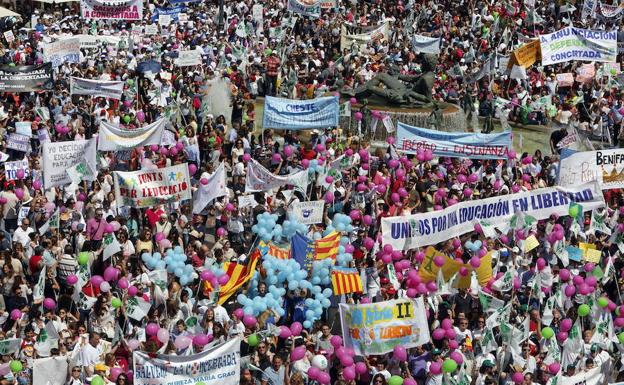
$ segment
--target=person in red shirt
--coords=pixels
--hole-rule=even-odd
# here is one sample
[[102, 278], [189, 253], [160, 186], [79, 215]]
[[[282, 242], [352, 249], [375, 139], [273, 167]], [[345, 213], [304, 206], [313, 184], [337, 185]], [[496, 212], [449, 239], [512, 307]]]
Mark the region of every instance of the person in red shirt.
[[276, 84], [280, 66], [281, 62], [277, 55], [275, 51], [272, 51], [266, 63], [266, 96], [274, 96], [276, 92]]
[[158, 205], [153, 207], [146, 210], [146, 215], [148, 222], [150, 228], [154, 227], [156, 223], [159, 219], [161, 214], [165, 213], [165, 211], [161, 209]]

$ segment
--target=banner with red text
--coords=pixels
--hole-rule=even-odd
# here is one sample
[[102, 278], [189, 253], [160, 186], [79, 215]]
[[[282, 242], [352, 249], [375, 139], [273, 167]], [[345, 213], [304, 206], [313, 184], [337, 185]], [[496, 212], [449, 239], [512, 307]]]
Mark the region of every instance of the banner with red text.
[[152, 206], [191, 199], [191, 187], [188, 169], [188, 164], [182, 164], [160, 169], [148, 170], [144, 170], [133, 172], [114, 172], [115, 193], [118, 204], [122, 206], [138, 207], [139, 208]]
[[105, 1], [91, 0], [81, 0], [81, 13], [83, 18], [90, 19], [98, 19], [102, 20], [106, 19], [123, 20], [141, 20], [143, 17], [143, 0], [109, 0]]
[[434, 156], [455, 157], [465, 157], [473, 159], [507, 159], [507, 155], [512, 145], [512, 137], [511, 132], [506, 132], [490, 134], [473, 133], [465, 132], [446, 132], [410, 126], [398, 121], [396, 143], [397, 151], [410, 154], [415, 154], [419, 150], [431, 150]]

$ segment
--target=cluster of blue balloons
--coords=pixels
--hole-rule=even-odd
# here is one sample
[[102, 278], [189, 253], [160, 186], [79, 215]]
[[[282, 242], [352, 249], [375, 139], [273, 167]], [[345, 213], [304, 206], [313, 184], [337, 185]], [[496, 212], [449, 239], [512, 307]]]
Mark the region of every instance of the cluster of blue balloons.
[[297, 221], [297, 219], [290, 215], [289, 218], [283, 222], [282, 229], [282, 234], [285, 238], [289, 240], [298, 232], [302, 234], [306, 234], [308, 230], [308, 226]]
[[180, 279], [178, 280], [182, 286], [186, 286], [194, 281], [198, 276], [192, 264], [186, 264], [187, 257], [184, 253], [184, 251], [181, 246], [176, 246], [172, 249], [167, 250], [164, 260], [168, 272], [173, 274]]
[[187, 258], [181, 246], [176, 246], [175, 248], [167, 250], [164, 257], [158, 251], [152, 254], [144, 253], [140, 256], [147, 268], [151, 270], [167, 270], [168, 273], [173, 274], [178, 277], [181, 285], [186, 286], [199, 277], [191, 264], [186, 264]]
[[[263, 296], [259, 295], [257, 290], [260, 279], [260, 275], [256, 273], [252, 278], [247, 296], [241, 294], [236, 298], [242, 306], [245, 314], [257, 316], [268, 309], [273, 310], [282, 317], [285, 313], [283, 306], [283, 298], [286, 293], [286, 287], [290, 290], [307, 289], [313, 296], [305, 299], [305, 316], [304, 327], [311, 327], [314, 322], [320, 318], [324, 309], [330, 306], [329, 299], [333, 293], [331, 288], [323, 289], [320, 284], [330, 284], [329, 269], [332, 261], [314, 261], [313, 266], [312, 279], [308, 281], [308, 274], [306, 270], [302, 269], [298, 262], [293, 259], [284, 260], [276, 258], [270, 255], [266, 255], [263, 260], [262, 265], [266, 272], [267, 293]], [[326, 273], [322, 280], [321, 273]], [[318, 266], [315, 273], [314, 265]]]
[[331, 258], [327, 258], [319, 261], [314, 261], [312, 265], [312, 272], [310, 280], [315, 285], [327, 285], [331, 284], [330, 270], [333, 264], [333, 260]]
[[352, 232], [354, 229], [352, 225], [352, 219], [347, 215], [341, 213], [337, 213], [333, 216], [331, 225], [327, 227], [324, 233], [326, 235], [333, 231], [346, 232]]
[[252, 232], [256, 234], [262, 241], [267, 242], [272, 239], [278, 243], [281, 241], [282, 235], [283, 230], [281, 225], [277, 224], [278, 216], [277, 214], [269, 214], [268, 211], [257, 215], [257, 224], [252, 226]]
[[338, 253], [336, 259], [336, 263], [340, 266], [347, 267], [353, 259], [353, 255], [352, 254], [354, 249], [352, 245], [349, 244], [349, 238], [344, 236], [340, 240], [340, 245], [338, 249]]
[[317, 159], [314, 159], [309, 162], [309, 165], [307, 169], [309, 174], [320, 173], [324, 173], [325, 171], [325, 166], [319, 164]]

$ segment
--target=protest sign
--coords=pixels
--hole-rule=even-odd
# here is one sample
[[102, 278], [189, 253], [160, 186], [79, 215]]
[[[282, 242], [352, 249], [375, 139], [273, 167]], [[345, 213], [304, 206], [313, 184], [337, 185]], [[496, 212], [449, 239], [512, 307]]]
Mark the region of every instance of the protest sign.
[[[561, 380], [560, 385], [576, 385], [580, 384], [587, 385], [602, 385], [604, 382], [604, 378], [603, 371], [605, 363], [610, 364], [610, 360], [606, 360], [606, 362], [601, 365], [591, 369], [580, 371], [579, 373], [572, 376], [561, 376], [560, 379]], [[608, 373], [605, 370], [604, 373]]]
[[239, 196], [238, 197], [238, 203], [239, 207], [249, 207], [253, 208], [257, 206], [258, 204], [255, 200], [255, 199], [253, 195], [241, 195]]
[[551, 214], [567, 215], [570, 202], [581, 202], [583, 210], [587, 211], [606, 206], [603, 196], [596, 182], [587, 184], [579, 184], [570, 188], [552, 187], [478, 200], [464, 201], [439, 211], [406, 216], [382, 218], [381, 224], [383, 237], [383, 244], [389, 244], [396, 250], [407, 250], [418, 247], [439, 243], [474, 230], [474, 222], [480, 220], [486, 220], [492, 225], [497, 226], [509, 221], [516, 212], [530, 212], [532, 216], [539, 220], [548, 218]]
[[321, 223], [323, 219], [324, 207], [325, 202], [322, 200], [317, 201], [295, 202], [292, 205], [292, 213], [299, 223], [302, 223], [307, 225]]
[[179, 67], [194, 66], [202, 64], [202, 57], [200, 52], [196, 50], [185, 50], [179, 52], [179, 57], [175, 60], [175, 64]]
[[327, 9], [336, 8], [337, 6], [337, 0], [321, 0], [321, 8], [323, 9]]
[[596, 74], [596, 72], [595, 67], [593, 63], [588, 63], [590, 64], [584, 64], [577, 68], [577, 75], [575, 80], [580, 83], [588, 83], [592, 82]]
[[33, 360], [32, 385], [64, 385], [66, 381], [69, 363], [67, 357], [63, 356], [57, 356], [55, 357], [41, 358]]
[[274, 188], [288, 185], [292, 185], [304, 192], [306, 191], [308, 182], [308, 174], [307, 170], [302, 171], [284, 176], [279, 176], [275, 175], [252, 158], [248, 163], [247, 168], [245, 192], [249, 192], [268, 191]]
[[50, 140], [49, 132], [44, 128], [42, 129], [37, 130], [37, 138], [41, 144], [51, 141]]
[[398, 122], [397, 127], [396, 145], [397, 151], [410, 154], [414, 154], [419, 150], [431, 150], [435, 156], [456, 157], [467, 157], [473, 159], [507, 159], [508, 153], [512, 148], [512, 137], [511, 132], [506, 132], [490, 134], [473, 133], [465, 132], [445, 132], [411, 126]]
[[550, 34], [540, 35], [539, 39], [540, 43], [542, 60], [542, 65], [549, 65], [573, 60], [606, 62], [615, 62], [617, 54], [617, 31], [597, 31], [578, 28], [569, 26]]
[[21, 343], [21, 339], [19, 338], [11, 338], [7, 339], [4, 339], [0, 341], [0, 355], [10, 355], [16, 352], [20, 347]]
[[26, 121], [23, 121], [19, 122], [15, 122], [15, 132], [18, 134], [30, 137], [32, 137], [32, 122]]
[[540, 42], [537, 38], [528, 43], [513, 51], [512, 56], [511, 64], [516, 64], [524, 68], [528, 68], [541, 58]]
[[[435, 282], [441, 274], [443, 281], [450, 281], [462, 268], [469, 272], [475, 271], [479, 285], [484, 286], [489, 282], [493, 275], [492, 266], [492, 254], [491, 252], [482, 257], [480, 266], [475, 268], [469, 263], [462, 263], [440, 252], [430, 245], [425, 251], [425, 257], [423, 261], [420, 265], [419, 273], [424, 283]], [[470, 288], [472, 280], [471, 274], [461, 275], [457, 277], [456, 288]], [[445, 262], [440, 268], [434, 261], [441, 258]]]
[[80, 45], [80, 49], [91, 49], [98, 48], [102, 46], [117, 48], [123, 39], [122, 37], [107, 35], [99, 35], [79, 34], [73, 36], [69, 38], [62, 38], [58, 40], [62, 41], [68, 39], [78, 38]]
[[87, 19], [106, 20], [104, 19], [125, 20], [141, 20], [143, 16], [143, 0], [110, 0], [106, 1], [94, 0], [80, 0], [81, 12], [83, 18]]
[[573, 85], [574, 81], [574, 75], [571, 73], [561, 73], [563, 74], [558, 74], [556, 75], [556, 79], [558, 86], [563, 87], [569, 87]]
[[[53, 187], [71, 183], [71, 180], [66, 170], [75, 165], [82, 162], [88, 163], [91, 168], [94, 168], [96, 163], [96, 138], [84, 140], [61, 142], [47, 142], [43, 144], [42, 152], [44, 183], [45, 188]], [[96, 176], [92, 175], [85, 180], [93, 181]]]
[[345, 23], [342, 24], [341, 29], [341, 39], [340, 46], [341, 50], [348, 49], [352, 49], [353, 44], [357, 44], [361, 48], [365, 48], [368, 42], [384, 39], [388, 39], [390, 33], [389, 28], [389, 23], [385, 21], [379, 25], [373, 27], [365, 26], [367, 27], [351, 26]]
[[53, 71], [51, 62], [41, 65], [19, 66], [12, 67], [8, 66], [4, 66], [0, 67], [0, 92], [21, 92], [44, 91], [54, 89], [52, 74]]
[[6, 41], [9, 43], [13, 42], [15, 39], [15, 35], [14, 37], [13, 31], [9, 30], [3, 33]]
[[596, 14], [602, 18], [609, 19], [614, 19], [622, 16], [622, 11], [624, 11], [624, 7], [620, 4], [607, 4], [599, 1], [596, 8]]
[[151, 385], [155, 384], [166, 385], [191, 384], [202, 383], [206, 385], [238, 385], [240, 380], [240, 338], [234, 338], [224, 343], [208, 349], [193, 355], [170, 355], [150, 354], [138, 351], [133, 352], [134, 385]]
[[429, 329], [426, 317], [426, 312], [423, 299], [421, 297], [414, 299], [403, 299], [365, 304], [348, 304], [340, 303], [339, 308], [345, 347], [354, 349], [356, 355], [373, 355], [382, 354], [393, 351], [395, 346], [402, 346], [407, 349], [428, 343], [430, 339]]
[[179, 18], [179, 14], [186, 11], [186, 6], [177, 6], [170, 8], [156, 8], [152, 16], [152, 22], [156, 24], [159, 20], [161, 15], [166, 15], [170, 16], [172, 22], [178, 23]]
[[563, 155], [567, 153], [562, 153], [559, 169], [559, 177], [558, 184], [563, 187], [568, 187], [575, 186], [586, 183], [596, 181], [602, 190], [615, 189], [624, 187], [624, 149], [614, 149], [612, 150], [607, 150], [576, 152], [568, 156]]
[[120, 205], [139, 208], [174, 202], [179, 202], [184, 200], [191, 199], [191, 186], [188, 171], [188, 165], [185, 163], [155, 170], [145, 170], [133, 172], [114, 172], [115, 196]]
[[321, 0], [288, 0], [287, 6], [287, 10], [296, 13], [300, 14], [307, 17], [316, 18], [320, 17], [321, 9]]
[[213, 199], [227, 195], [226, 184], [226, 173], [224, 163], [221, 163], [214, 173], [208, 178], [205, 184], [201, 182], [198, 189], [193, 193], [193, 213], [196, 214], [200, 213]]
[[166, 118], [162, 118], [157, 121], [144, 127], [133, 129], [128, 129], [115, 126], [107, 122], [100, 122], [100, 131], [98, 143], [98, 151], [107, 151], [130, 150], [139, 147], [154, 144], [159, 145], [168, 120]]
[[102, 97], [120, 100], [123, 93], [124, 87], [124, 81], [107, 81], [91, 79], [84, 79], [75, 77], [71, 77], [70, 86], [70, 93], [73, 95], [86, 95], [96, 97]]
[[158, 34], [158, 25], [154, 24], [149, 24], [145, 26], [145, 34], [149, 36]]
[[325, 128], [334, 126], [338, 126], [339, 116], [339, 98], [335, 96], [318, 98], [310, 100], [296, 100], [266, 96], [265, 100], [263, 122], [263, 129], [269, 128], [294, 130], [318, 128]]
[[30, 176], [30, 172], [29, 163], [27, 159], [22, 160], [14, 161], [4, 163], [5, 172], [5, 176], [6, 180], [13, 180], [17, 179], [17, 170], [23, 170], [26, 179]]
[[12, 149], [23, 152], [30, 153], [30, 137], [23, 135], [15, 133], [8, 133], [6, 140], [6, 145], [5, 143], [6, 148]]
[[65, 63], [80, 63], [80, 42], [78, 38], [68, 38], [66, 39], [60, 40], [45, 45], [43, 51], [45, 61], [52, 63], [52, 67], [56, 68]]
[[441, 41], [439, 37], [431, 37], [419, 35], [414, 35], [412, 38], [412, 46], [414, 51], [416, 52], [432, 54], [439, 54], [440, 50], [440, 41]]

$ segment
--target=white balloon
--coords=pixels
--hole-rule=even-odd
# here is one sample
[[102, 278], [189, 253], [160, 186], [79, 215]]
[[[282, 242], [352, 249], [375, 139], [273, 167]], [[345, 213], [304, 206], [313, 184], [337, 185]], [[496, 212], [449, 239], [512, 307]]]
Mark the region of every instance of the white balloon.
[[328, 364], [327, 360], [325, 356], [318, 354], [320, 355], [316, 355], [312, 358], [311, 365], [321, 370], [325, 370], [327, 368]]

